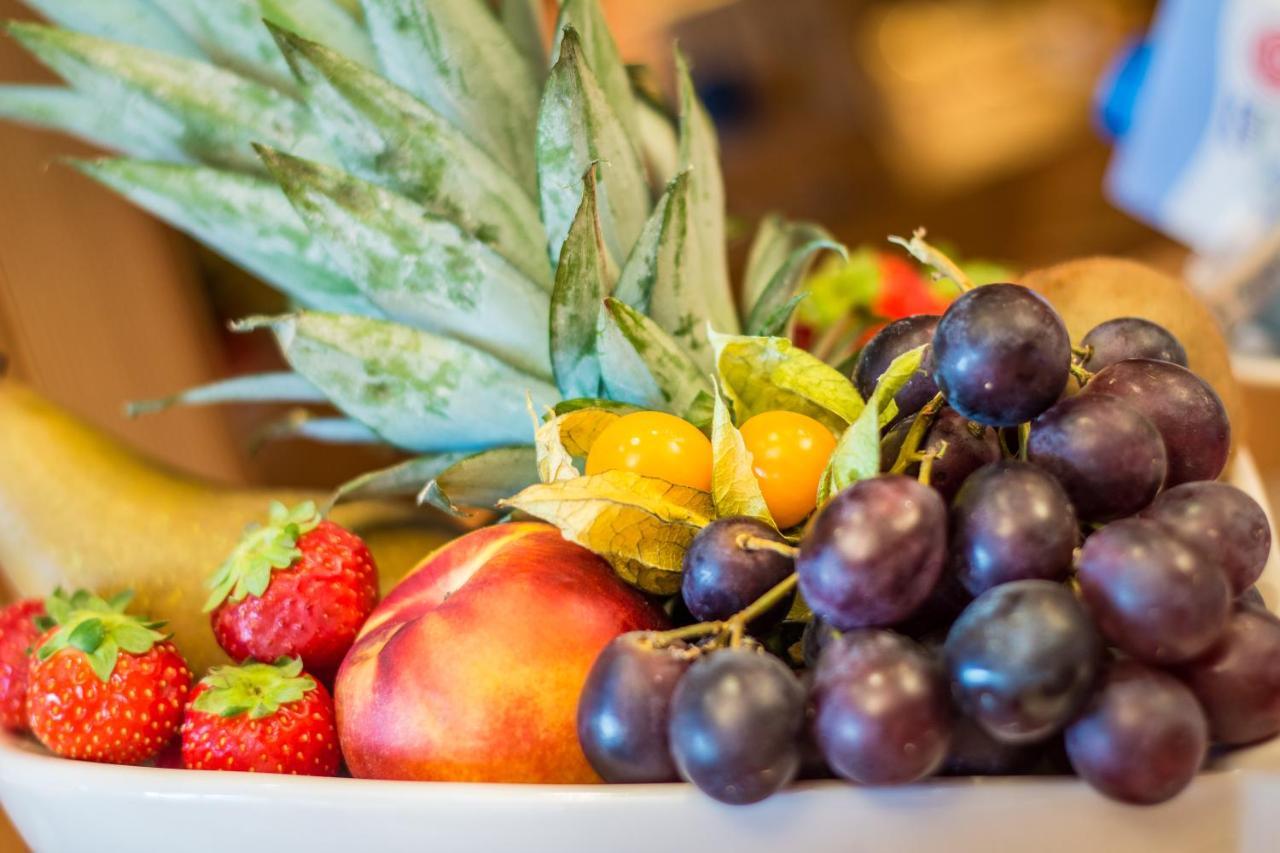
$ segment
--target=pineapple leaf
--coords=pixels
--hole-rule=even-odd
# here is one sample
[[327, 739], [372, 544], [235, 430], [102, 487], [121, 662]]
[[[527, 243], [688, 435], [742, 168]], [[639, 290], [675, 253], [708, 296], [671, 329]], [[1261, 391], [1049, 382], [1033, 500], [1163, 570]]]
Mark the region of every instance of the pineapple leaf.
[[659, 190], [669, 182], [679, 171], [680, 160], [677, 134], [675, 125], [671, 118], [659, 104], [640, 93], [636, 99], [637, 106], [636, 119], [639, 145], [651, 185]]
[[597, 313], [603, 297], [611, 291], [618, 274], [604, 243], [598, 214], [595, 169], [589, 167], [584, 176], [584, 186], [581, 204], [564, 244], [556, 273], [556, 281], [551, 300], [550, 329], [551, 358], [558, 387], [566, 397], [592, 397], [599, 393], [601, 379], [597, 348]]
[[283, 317], [254, 319], [237, 324], [238, 331], [270, 326], [289, 365], [323, 390], [337, 408], [373, 429], [391, 443], [408, 451], [423, 453], [479, 449], [530, 442], [532, 433], [521, 404], [527, 392], [539, 407], [553, 404], [558, 397], [554, 388], [507, 365], [495, 357], [463, 343], [398, 324], [370, 318], [305, 312]]
[[575, 398], [560, 401], [553, 408], [554, 415], [561, 415], [580, 410], [597, 408], [606, 410], [620, 415], [640, 411], [640, 408], [631, 404], [600, 398]]
[[118, 159], [74, 163], [78, 169], [127, 197], [131, 201], [251, 271], [307, 308], [373, 316], [382, 314], [333, 263], [277, 186], [260, 178], [213, 169]]
[[580, 36], [580, 46], [587, 65], [591, 70], [613, 114], [621, 123], [627, 138], [635, 143], [639, 138], [636, 98], [632, 89], [630, 78], [609, 28], [598, 0], [563, 0], [555, 29], [557, 35], [552, 54], [553, 59], [558, 61], [565, 31], [570, 28]]
[[847, 261], [848, 251], [843, 245], [828, 238], [819, 237], [797, 247], [790, 252], [776, 269], [750, 311], [746, 325], [747, 333], [753, 335], [766, 335], [780, 332], [777, 322], [778, 312], [794, 299], [796, 291], [814, 258], [823, 251], [835, 252]]
[[499, 505], [520, 510], [558, 526], [565, 538], [584, 546], [605, 558], [622, 578], [650, 594], [671, 595], [679, 590], [683, 555], [699, 531], [715, 517], [715, 508], [709, 493], [624, 471], [617, 470], [568, 480], [532, 485]]
[[370, 67], [376, 66], [377, 58], [368, 34], [350, 13], [330, 0], [167, 0], [172, 5], [185, 8], [181, 17], [187, 22], [192, 36], [208, 55], [224, 67], [283, 91], [292, 91], [296, 86], [293, 76], [264, 25], [264, 20], [275, 26], [317, 39], [355, 61]]
[[425, 484], [470, 454], [461, 452], [448, 452], [420, 456], [408, 459], [388, 467], [364, 473], [338, 486], [330, 496], [324, 512], [343, 501], [379, 497], [402, 497], [418, 494]]
[[98, 146], [139, 158], [183, 162], [191, 159], [171, 132], [165, 116], [144, 116], [146, 109], [134, 109], [127, 114], [88, 95], [60, 86], [0, 85], [0, 117], [69, 134]]
[[796, 293], [788, 300], [771, 311], [760, 320], [754, 333], [760, 336], [786, 336], [785, 332], [796, 309], [810, 294], [806, 291]]
[[679, 134], [679, 167], [690, 172], [689, 218], [693, 244], [692, 256], [692, 276], [702, 293], [706, 316], [717, 330], [727, 334], [739, 331], [739, 320], [734, 304], [728, 269], [725, 217], [725, 193], [719, 157], [719, 146], [715, 128], [708, 113], [698, 97], [689, 73], [688, 62], [677, 48], [676, 67], [680, 105]]
[[717, 514], [721, 517], [744, 516], [757, 519], [771, 526], [776, 527], [762, 493], [759, 481], [754, 473], [752, 456], [742, 436], [733, 423], [731, 414], [718, 391], [714, 395], [714, 409], [711, 438], [713, 451], [712, 494]]
[[276, 372], [251, 375], [238, 376], [192, 388], [168, 397], [129, 403], [126, 408], [127, 415], [131, 417], [158, 412], [180, 405], [186, 406], [209, 405], [226, 403], [271, 402], [322, 403], [327, 401], [323, 393], [303, 377], [293, 372]]
[[419, 495], [419, 501], [456, 514], [458, 507], [475, 508], [493, 508], [502, 500], [538, 482], [534, 449], [528, 446], [497, 448], [469, 456], [456, 462], [427, 483]]
[[541, 82], [547, 67], [547, 48], [545, 43], [541, 0], [498, 0], [498, 8], [499, 18], [514, 44], [527, 59], [535, 72], [535, 79]]
[[255, 430], [251, 437], [250, 444], [251, 451], [256, 453], [265, 443], [301, 439], [328, 444], [349, 445], [379, 445], [384, 443], [382, 438], [367, 426], [351, 418], [333, 417], [322, 417], [304, 409], [294, 409], [283, 416], [272, 420]]
[[762, 412], [779, 409], [805, 414], [822, 422], [838, 435], [861, 414], [864, 405], [851, 381], [842, 374], [784, 338], [725, 336], [712, 333], [712, 338], [720, 380], [725, 393], [734, 404], [738, 423]]
[[[670, 225], [673, 199], [687, 192], [688, 175], [681, 173], [671, 180], [658, 200], [645, 223], [621, 270], [614, 296], [637, 310], [648, 313], [655, 282], [659, 274], [659, 268], [663, 261], [664, 235]], [[669, 262], [673, 259], [669, 251], [665, 259]]]
[[98, 37], [193, 59], [205, 58], [200, 47], [152, 0], [34, 0], [22, 0], [56, 25]]
[[40, 60], [61, 75], [73, 88], [98, 101], [103, 109], [117, 110], [121, 116], [141, 113], [141, 126], [167, 129], [168, 137], [190, 157], [216, 166], [244, 170], [261, 169], [248, 143], [256, 141], [321, 157], [328, 148], [313, 129], [310, 114], [300, 105], [276, 91], [209, 64], [42, 25], [11, 22], [9, 32]]
[[343, 269], [373, 303], [397, 321], [455, 338], [490, 352], [534, 377], [551, 378], [547, 336], [550, 301], [548, 295], [496, 252], [448, 220], [438, 218], [413, 201], [335, 169], [264, 148], [259, 150], [268, 167], [315, 235], [324, 242], [334, 263]]
[[542, 288], [551, 289], [551, 268], [545, 252], [546, 238], [533, 197], [488, 155], [425, 104], [381, 76], [327, 48], [284, 30], [272, 29], [280, 47], [302, 85], [308, 105], [343, 165], [353, 174], [404, 195], [487, 242]]
[[585, 60], [577, 33], [570, 28], [563, 36], [559, 56], [546, 85], [537, 122], [537, 162], [541, 208], [552, 257], [557, 260], [579, 205], [581, 177], [588, 168], [597, 167], [599, 208], [605, 242], [615, 260], [625, 257], [639, 234], [648, 215], [649, 197], [644, 170], [625, 127], [613, 112]]
[[[602, 347], [602, 369], [606, 377], [606, 385], [613, 391], [617, 383], [613, 380], [616, 361], [638, 359], [651, 379], [658, 395], [640, 399], [630, 399], [616, 395], [619, 399], [668, 411], [683, 417], [700, 393], [710, 393], [712, 388], [706, 376], [673, 339], [652, 320], [619, 300], [606, 297], [600, 319], [607, 345]], [[635, 356], [626, 352], [628, 347]]]
[[413, 93], [476, 142], [532, 193], [537, 181], [532, 144], [538, 109], [539, 82], [528, 62], [511, 62], [520, 50], [485, 3], [469, 0], [364, 0], [365, 18], [385, 74], [390, 80]]

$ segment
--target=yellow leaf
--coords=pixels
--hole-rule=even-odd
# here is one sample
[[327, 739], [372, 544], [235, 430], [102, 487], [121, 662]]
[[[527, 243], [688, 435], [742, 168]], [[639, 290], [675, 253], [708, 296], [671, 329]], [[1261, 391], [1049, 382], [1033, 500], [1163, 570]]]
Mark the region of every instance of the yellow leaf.
[[583, 458], [588, 454], [593, 443], [603, 430], [620, 417], [617, 412], [596, 408], [584, 408], [555, 417], [538, 427], [535, 433], [535, 442], [539, 479], [544, 483], [573, 479], [581, 475], [574, 462], [574, 458]]
[[566, 538], [583, 546], [606, 559], [623, 579], [647, 592], [666, 595], [678, 592], [683, 555], [698, 532], [716, 516], [711, 496], [705, 492], [624, 471], [608, 471], [601, 474], [530, 486], [501, 505], [522, 511], [557, 526]]
[[776, 528], [753, 470], [753, 460], [739, 431], [734, 426], [727, 407], [718, 391], [714, 396], [714, 409], [712, 425], [713, 466], [712, 479], [712, 493], [716, 511], [720, 517], [741, 516], [756, 518]]

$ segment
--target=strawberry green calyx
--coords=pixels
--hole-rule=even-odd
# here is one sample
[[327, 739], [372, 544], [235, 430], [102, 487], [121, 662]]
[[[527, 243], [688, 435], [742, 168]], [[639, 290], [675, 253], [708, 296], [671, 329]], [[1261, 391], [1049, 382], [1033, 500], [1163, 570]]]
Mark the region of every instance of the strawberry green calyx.
[[201, 683], [208, 688], [199, 695], [193, 704], [195, 710], [227, 718], [248, 714], [251, 719], [260, 719], [274, 715], [282, 706], [302, 700], [308, 692], [315, 689], [316, 683], [310, 676], [302, 675], [302, 662], [300, 658], [282, 658], [273, 664], [253, 662], [238, 666], [222, 666], [211, 669]]
[[108, 600], [82, 590], [68, 596], [59, 589], [45, 600], [46, 615], [36, 622], [43, 629], [57, 628], [35, 651], [38, 660], [44, 661], [63, 649], [72, 648], [83, 654], [97, 677], [105, 683], [109, 680], [115, 668], [120, 652], [138, 655], [146, 654], [156, 643], [168, 638], [159, 629], [166, 623], [147, 621], [124, 612], [134, 596], [128, 590]]
[[267, 523], [250, 527], [230, 555], [208, 582], [211, 592], [203, 608], [205, 612], [211, 612], [228, 599], [236, 603], [249, 595], [260, 596], [267, 590], [273, 570], [289, 568], [302, 554], [296, 543], [301, 536], [317, 527], [322, 520], [314, 502], [308, 501], [289, 509], [279, 502], [272, 502]]

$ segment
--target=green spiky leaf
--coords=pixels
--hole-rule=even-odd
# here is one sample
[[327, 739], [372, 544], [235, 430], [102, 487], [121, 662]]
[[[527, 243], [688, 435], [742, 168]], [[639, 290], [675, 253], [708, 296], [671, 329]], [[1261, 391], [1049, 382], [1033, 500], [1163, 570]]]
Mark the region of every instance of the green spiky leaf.
[[787, 265], [788, 259], [804, 246], [832, 238], [824, 228], [813, 223], [788, 221], [778, 214], [768, 214], [759, 222], [748, 253], [741, 294], [741, 304], [744, 315], [749, 314], [760, 301], [781, 270]]
[[706, 375], [675, 341], [652, 320], [619, 300], [606, 297], [601, 311], [600, 332], [601, 369], [605, 384], [613, 397], [635, 404], [683, 415], [700, 393], [710, 393], [711, 386]]
[[784, 336], [792, 316], [803, 301], [810, 295], [806, 291], [795, 294], [784, 303], [775, 308], [760, 321], [756, 334], [768, 337]]
[[537, 122], [537, 163], [541, 210], [553, 259], [558, 257], [581, 201], [581, 176], [594, 165], [598, 172], [599, 210], [604, 240], [615, 260], [625, 258], [648, 216], [649, 196], [643, 168], [625, 128], [610, 107], [583, 56], [578, 35], [569, 29], [562, 40], [559, 59], [553, 68], [544, 91]]
[[149, 0], [30, 0], [22, 0], [58, 26], [98, 37], [193, 59], [201, 59], [205, 56], [198, 45], [163, 10], [164, 4]]
[[783, 330], [778, 327], [778, 314], [790, 305], [793, 309], [797, 300], [796, 291], [816, 256], [825, 251], [834, 252], [847, 260], [848, 250], [841, 244], [825, 237], [819, 237], [802, 244], [789, 252], [776, 269], [751, 309], [746, 325], [748, 334], [761, 335], [776, 334]]
[[255, 430], [251, 442], [251, 449], [256, 452], [264, 443], [299, 439], [329, 444], [350, 445], [383, 445], [383, 439], [369, 427], [352, 418], [319, 416], [305, 409], [294, 409], [280, 418], [272, 420]]
[[561, 252], [551, 303], [550, 337], [552, 362], [558, 387], [566, 397], [591, 397], [599, 394], [601, 377], [597, 340], [597, 313], [603, 297], [612, 290], [618, 274], [603, 240], [597, 204], [595, 169], [589, 168], [585, 174], [582, 200]]
[[288, 568], [303, 555], [297, 544], [299, 537], [320, 525], [321, 518], [314, 503], [308, 501], [290, 509], [278, 501], [273, 501], [269, 509], [268, 522], [259, 526], [250, 526], [228, 558], [206, 582], [211, 591], [203, 609], [209, 613], [225, 601], [240, 602], [250, 595], [261, 596], [267, 589], [272, 571]]
[[346, 275], [340, 271], [275, 184], [259, 178], [221, 170], [119, 159], [76, 163], [78, 169], [119, 192], [147, 210], [254, 273], [307, 308], [380, 317], [383, 313], [362, 295]]
[[334, 405], [405, 450], [421, 453], [474, 449], [526, 443], [532, 438], [522, 402], [527, 391], [540, 407], [554, 403], [558, 395], [553, 387], [518, 371], [493, 356], [465, 344], [402, 325], [368, 318], [304, 312], [286, 317], [250, 320], [238, 328], [271, 327], [289, 364], [327, 394]]
[[532, 140], [538, 112], [539, 83], [529, 63], [511, 60], [520, 53], [487, 4], [472, 0], [364, 0], [364, 13], [384, 72], [391, 81], [413, 93], [483, 148], [531, 193], [537, 182]]
[[297, 373], [284, 371], [269, 373], [239, 376], [195, 387], [168, 397], [129, 403], [126, 411], [130, 417], [162, 411], [175, 406], [193, 406], [229, 403], [264, 402], [325, 403], [327, 399], [322, 392]]
[[428, 482], [419, 495], [420, 503], [432, 505], [450, 512], [458, 512], [458, 508], [493, 508], [502, 500], [539, 481], [533, 447], [510, 447], [493, 449], [469, 456], [457, 462]]
[[43, 662], [62, 650], [72, 650], [82, 655], [97, 677], [104, 683], [110, 680], [121, 651], [133, 655], [146, 654], [157, 643], [168, 638], [158, 630], [164, 624], [149, 622], [124, 612], [132, 597], [132, 592], [122, 592], [108, 601], [81, 589], [69, 597], [59, 589], [44, 601], [47, 630], [53, 629], [34, 650], [37, 659]]
[[325, 244], [332, 259], [386, 315], [400, 322], [457, 339], [491, 353], [531, 375], [550, 379], [548, 340], [549, 295], [489, 247], [450, 222], [434, 216], [410, 200], [335, 169], [262, 148], [263, 159], [309, 227]]
[[746, 446], [742, 436], [732, 422], [732, 417], [720, 394], [715, 392], [711, 439], [713, 449], [712, 494], [717, 514], [721, 517], [736, 516], [751, 517], [776, 527], [754, 472], [752, 457]]
[[532, 195], [481, 149], [424, 103], [376, 73], [326, 47], [283, 30], [274, 31], [279, 45], [301, 82], [309, 106], [345, 168], [358, 177], [383, 186], [409, 198], [492, 246], [530, 279], [548, 291], [551, 287], [550, 265], [545, 254], [546, 239]]
[[424, 485], [455, 464], [469, 456], [464, 452], [430, 454], [408, 459], [391, 466], [362, 474], [340, 485], [329, 498], [328, 506], [347, 500], [375, 497], [394, 497], [414, 495], [420, 492]]
[[200, 682], [206, 689], [200, 692], [193, 704], [194, 710], [226, 718], [247, 714], [253, 720], [263, 719], [277, 713], [281, 707], [301, 701], [316, 688], [316, 681], [302, 672], [301, 658], [286, 658], [271, 664], [252, 662], [237, 666], [214, 666]]
[[558, 60], [565, 29], [572, 29], [580, 36], [580, 46], [587, 65], [591, 70], [613, 114], [621, 123], [628, 139], [634, 142], [639, 139], [636, 98], [632, 90], [631, 81], [598, 0], [563, 0], [555, 29], [557, 35], [552, 55], [553, 60]]

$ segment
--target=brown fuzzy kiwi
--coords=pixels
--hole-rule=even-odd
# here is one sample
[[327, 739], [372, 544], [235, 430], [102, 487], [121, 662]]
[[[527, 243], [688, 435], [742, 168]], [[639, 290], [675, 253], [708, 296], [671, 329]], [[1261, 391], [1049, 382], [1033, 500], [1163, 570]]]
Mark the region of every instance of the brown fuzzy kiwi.
[[1067, 326], [1072, 341], [1078, 343], [1086, 333], [1101, 322], [1118, 317], [1135, 316], [1157, 323], [1169, 330], [1186, 348], [1190, 369], [1209, 382], [1222, 399], [1232, 426], [1232, 453], [1244, 440], [1245, 416], [1241, 389], [1231, 371], [1228, 346], [1217, 322], [1209, 310], [1184, 282], [1139, 262], [1111, 257], [1093, 257], [1076, 260], [1029, 272], [1022, 277], [1022, 283], [1042, 294], [1057, 309]]

